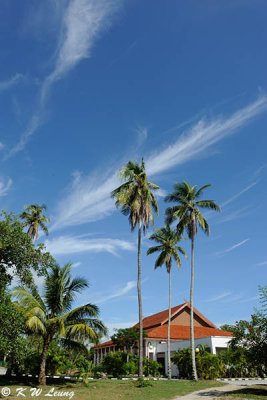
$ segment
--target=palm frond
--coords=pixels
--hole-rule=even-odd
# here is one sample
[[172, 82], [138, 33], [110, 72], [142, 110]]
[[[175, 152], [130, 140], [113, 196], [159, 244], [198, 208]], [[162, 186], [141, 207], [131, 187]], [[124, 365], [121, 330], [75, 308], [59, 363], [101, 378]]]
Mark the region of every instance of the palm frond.
[[78, 307], [64, 314], [62, 317], [65, 321], [68, 321], [76, 319], [82, 319], [90, 317], [97, 317], [99, 313], [99, 309], [96, 305], [89, 303], [88, 304], [81, 306]]
[[149, 255], [162, 250], [164, 249], [164, 246], [153, 246], [155, 247], [151, 247], [148, 249], [146, 254]]
[[196, 192], [195, 197], [198, 198], [202, 193], [205, 189], [211, 186], [211, 184], [207, 184], [203, 186]]
[[221, 208], [216, 204], [214, 200], [204, 200], [196, 202], [196, 205], [199, 207], [209, 209], [220, 212], [221, 210]]

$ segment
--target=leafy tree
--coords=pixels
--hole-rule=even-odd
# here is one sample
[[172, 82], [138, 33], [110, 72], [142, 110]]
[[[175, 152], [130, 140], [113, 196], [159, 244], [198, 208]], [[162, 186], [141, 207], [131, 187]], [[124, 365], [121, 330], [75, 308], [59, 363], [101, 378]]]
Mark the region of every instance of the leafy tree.
[[20, 335], [25, 332], [24, 318], [17, 308], [12, 302], [9, 294], [3, 291], [0, 291], [0, 351], [0, 355], [5, 359], [9, 359], [9, 364], [8, 373], [10, 374], [15, 360], [19, 358], [18, 356], [19, 352], [20, 344]]
[[45, 279], [44, 290], [44, 297], [42, 298], [37, 289], [32, 285], [28, 288], [18, 288], [14, 290], [14, 295], [19, 301], [20, 307], [24, 314], [27, 329], [34, 334], [41, 336], [43, 340], [39, 377], [39, 385], [46, 385], [46, 378], [45, 374], [46, 366], [46, 359], [50, 343], [55, 339], [60, 339], [63, 346], [79, 349], [85, 349], [84, 341], [89, 341], [97, 344], [100, 337], [107, 332], [105, 327], [102, 322], [98, 319], [99, 310], [97, 306], [89, 303], [71, 310], [71, 307], [76, 295], [89, 286], [87, 282], [84, 278], [71, 278], [71, 264], [69, 263], [61, 268], [57, 265], [53, 265], [50, 270]]
[[25, 220], [24, 224], [24, 228], [28, 226], [28, 229], [27, 234], [33, 239], [38, 240], [39, 225], [43, 231], [44, 231], [47, 236], [48, 234], [48, 230], [46, 224], [50, 222], [50, 219], [46, 217], [43, 213], [46, 209], [46, 205], [44, 205], [44, 204], [40, 206], [37, 204], [33, 204], [24, 207], [24, 210], [20, 216], [21, 219]]
[[[119, 348], [123, 350], [125, 348], [126, 348], [127, 358], [127, 363], [129, 360], [129, 353], [133, 348], [137, 348], [137, 344], [140, 336], [139, 327], [131, 327], [133, 328], [117, 329], [116, 332], [111, 338], [114, 344], [116, 344]], [[143, 338], [147, 337], [147, 335], [145, 331], [143, 331]]]
[[[112, 198], [116, 199], [116, 206], [121, 208], [123, 214], [129, 217], [129, 221], [132, 232], [138, 224], [138, 272], [137, 283], [139, 312], [139, 326], [140, 328], [139, 343], [143, 343], [142, 305], [141, 290], [141, 237], [142, 227], [144, 235], [150, 224], [154, 222], [153, 215], [153, 209], [158, 216], [158, 207], [157, 202], [154, 196], [153, 191], [158, 189], [158, 186], [148, 181], [145, 169], [145, 164], [142, 158], [141, 166], [140, 164], [129, 161], [126, 165], [120, 172], [121, 179], [123, 183], [111, 193]], [[139, 345], [139, 379], [142, 379], [143, 374], [142, 369], [143, 349], [141, 345]]]
[[43, 244], [39, 244], [36, 248], [30, 238], [23, 230], [23, 225], [15, 214], [3, 211], [0, 215], [0, 277], [0, 290], [4, 288], [12, 279], [15, 274], [22, 282], [30, 284], [28, 283], [32, 281], [32, 276], [31, 271], [35, 271], [39, 274], [43, 274], [46, 270], [54, 261], [51, 255], [47, 252], [45, 252], [45, 248]]
[[228, 332], [234, 332], [235, 328], [235, 325], [227, 324], [222, 324], [224, 325], [220, 326], [220, 329]]
[[155, 269], [165, 264], [167, 271], [169, 275], [169, 301], [168, 324], [167, 353], [168, 365], [168, 379], [171, 379], [171, 366], [170, 343], [170, 336], [171, 314], [171, 276], [172, 260], [174, 260], [178, 268], [181, 266], [181, 262], [180, 258], [179, 253], [181, 253], [187, 258], [185, 251], [177, 244], [181, 239], [180, 235], [178, 234], [176, 230], [172, 230], [169, 225], [160, 229], [155, 229], [153, 234], [148, 238], [160, 244], [159, 245], [151, 247], [147, 250], [147, 255], [152, 254], [156, 252], [161, 252], [155, 262]]
[[267, 369], [267, 312], [266, 308], [267, 300], [267, 286], [259, 286], [259, 295], [262, 308], [259, 310], [256, 309], [254, 314], [251, 315], [250, 321], [244, 320], [236, 321], [236, 326], [230, 326], [230, 328], [233, 333], [233, 338], [230, 343], [231, 348], [236, 351], [242, 348], [249, 369], [253, 368], [256, 372], [258, 374], [263, 376]]
[[171, 224], [176, 220], [178, 220], [177, 229], [178, 234], [181, 235], [186, 229], [189, 238], [191, 241], [191, 277], [190, 300], [190, 328], [191, 348], [192, 364], [194, 380], [198, 380], [195, 360], [194, 337], [193, 301], [194, 279], [194, 244], [198, 226], [203, 230], [205, 234], [209, 235], [209, 226], [207, 221], [203, 216], [200, 209], [207, 209], [216, 211], [220, 211], [220, 207], [216, 204], [214, 200], [199, 200], [205, 189], [212, 185], [208, 184], [197, 190], [197, 186], [191, 186], [188, 182], [183, 182], [174, 185], [173, 192], [165, 197], [165, 202], [173, 202], [177, 204], [172, 207], [168, 207], [165, 212], [167, 224]]
[[258, 314], [253, 314], [250, 321], [243, 320], [237, 321], [236, 326], [234, 330], [234, 336], [231, 341], [230, 345], [233, 349], [237, 349], [240, 345], [245, 350], [246, 356], [249, 364], [255, 368], [258, 372], [262, 376], [267, 369], [267, 318], [262, 316]]
[[[197, 373], [200, 379], [213, 379], [224, 376], [225, 371], [225, 367], [220, 357], [209, 352], [207, 347], [201, 346], [199, 350], [196, 354], [196, 363]], [[185, 348], [177, 351], [174, 355], [172, 359], [177, 366], [179, 370], [179, 378], [192, 379], [193, 377], [191, 350], [190, 348]]]

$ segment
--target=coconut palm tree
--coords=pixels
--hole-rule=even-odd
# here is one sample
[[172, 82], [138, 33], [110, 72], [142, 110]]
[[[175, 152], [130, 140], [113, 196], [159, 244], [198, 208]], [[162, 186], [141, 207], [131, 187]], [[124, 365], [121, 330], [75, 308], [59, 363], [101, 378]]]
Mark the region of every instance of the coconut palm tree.
[[162, 266], [164, 263], [169, 276], [169, 301], [168, 324], [167, 354], [168, 364], [168, 379], [171, 379], [171, 367], [170, 344], [170, 336], [171, 314], [171, 276], [172, 260], [174, 260], [178, 268], [181, 266], [181, 262], [180, 258], [179, 253], [182, 253], [187, 259], [187, 256], [184, 250], [177, 243], [181, 240], [181, 236], [177, 232], [177, 230], [172, 230], [169, 225], [160, 229], [155, 229], [153, 234], [148, 238], [160, 244], [149, 248], [146, 255], [152, 254], [156, 252], [161, 252], [155, 262], [155, 269]]
[[50, 222], [50, 219], [46, 217], [43, 213], [46, 209], [46, 205], [44, 205], [44, 204], [40, 206], [37, 204], [33, 204], [24, 207], [24, 211], [21, 213], [20, 218], [26, 221], [24, 222], [23, 227], [29, 226], [27, 233], [32, 239], [32, 240], [36, 240], [38, 239], [39, 225], [43, 231], [44, 231], [47, 236], [49, 234], [46, 224]]
[[220, 211], [220, 207], [216, 204], [214, 200], [200, 200], [204, 190], [212, 185], [209, 184], [205, 185], [198, 189], [197, 186], [191, 186], [188, 182], [183, 182], [174, 185], [173, 192], [165, 197], [165, 201], [177, 203], [175, 206], [167, 208], [165, 212], [166, 218], [166, 223], [170, 224], [176, 220], [178, 220], [177, 231], [180, 235], [186, 230], [191, 242], [191, 276], [190, 299], [190, 326], [191, 348], [193, 374], [194, 380], [198, 380], [197, 375], [195, 359], [194, 337], [193, 302], [194, 278], [194, 244], [198, 226], [203, 230], [205, 234], [209, 235], [209, 225], [207, 221], [203, 216], [200, 209], [207, 209], [216, 211]]
[[150, 223], [154, 224], [153, 213], [153, 209], [158, 216], [158, 207], [157, 202], [152, 192], [160, 187], [148, 181], [146, 173], [144, 160], [142, 159], [141, 165], [138, 164], [131, 161], [128, 162], [125, 167], [121, 169], [120, 174], [122, 185], [112, 191], [111, 195], [116, 201], [116, 206], [119, 207], [124, 215], [128, 216], [132, 232], [138, 224], [138, 265], [137, 288], [138, 293], [139, 315], [139, 379], [142, 379], [143, 373], [143, 334], [142, 311], [141, 284], [141, 238], [142, 228], [144, 235]]
[[99, 310], [97, 306], [89, 303], [85, 305], [72, 309], [71, 307], [76, 295], [84, 289], [88, 287], [88, 282], [83, 278], [78, 277], [72, 279], [71, 274], [71, 262], [61, 267], [57, 265], [52, 265], [50, 270], [46, 276], [44, 286], [44, 295], [42, 298], [36, 287], [31, 285], [29, 288], [18, 287], [13, 292], [14, 297], [18, 299], [20, 309], [24, 314], [26, 326], [30, 334], [39, 335], [43, 342], [40, 365], [39, 380], [40, 385], [46, 385], [46, 377], [45, 373], [47, 353], [50, 343], [55, 339], [60, 340], [63, 346], [73, 348], [86, 349], [83, 342], [87, 341], [98, 343], [100, 337], [107, 332], [106, 328], [98, 318]]

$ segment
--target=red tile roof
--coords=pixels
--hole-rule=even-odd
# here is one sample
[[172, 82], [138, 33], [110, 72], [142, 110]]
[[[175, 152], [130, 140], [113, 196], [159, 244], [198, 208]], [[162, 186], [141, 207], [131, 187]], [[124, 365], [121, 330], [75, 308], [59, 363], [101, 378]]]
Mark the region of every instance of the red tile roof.
[[[229, 332], [218, 329], [205, 327], [194, 327], [195, 338], [199, 338], [211, 336], [227, 336], [231, 337], [233, 334]], [[171, 325], [171, 331], [170, 335], [171, 339], [179, 340], [183, 340], [190, 339], [190, 326], [178, 325]], [[145, 330], [148, 335], [148, 339], [149, 338], [167, 339], [167, 331], [168, 325], [162, 325], [157, 327]]]
[[[233, 333], [225, 331], [218, 329], [206, 327], [194, 327], [195, 338], [200, 338], [204, 337], [215, 336], [232, 337]], [[178, 325], [171, 325], [171, 329], [170, 336], [172, 340], [186, 340], [190, 339], [190, 326]], [[147, 340], [152, 339], [167, 339], [167, 331], [168, 325], [162, 325], [152, 328], [146, 330], [147, 336], [148, 334]], [[102, 348], [111, 346], [113, 344], [112, 340], [93, 347], [96, 348]]]
[[98, 345], [93, 346], [93, 350], [94, 349], [110, 346], [116, 346], [114, 345], [112, 340], [110, 340], [105, 342], [104, 342]]
[[[147, 317], [143, 318], [143, 327], [144, 329], [155, 326], [159, 325], [168, 318], [168, 310], [169, 309], [165, 310]], [[182, 304], [172, 308], [171, 311], [171, 315], [173, 315], [175, 313], [187, 303], [184, 303]], [[139, 326], [139, 323], [137, 323], [137, 324], [133, 326]]]

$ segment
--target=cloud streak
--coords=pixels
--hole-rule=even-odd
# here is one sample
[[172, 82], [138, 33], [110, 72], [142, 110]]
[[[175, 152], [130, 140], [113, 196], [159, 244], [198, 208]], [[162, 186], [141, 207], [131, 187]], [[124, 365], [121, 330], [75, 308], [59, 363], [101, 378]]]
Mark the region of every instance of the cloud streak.
[[208, 302], [212, 302], [217, 301], [229, 296], [230, 294], [231, 296], [231, 292], [225, 292], [221, 294], [213, 297], [204, 301]]
[[[193, 126], [179, 137], [174, 144], [160, 151], [155, 152], [147, 158], [146, 167], [149, 177], [158, 174], [172, 168], [177, 165], [184, 163], [202, 154], [214, 144], [232, 134], [237, 130], [249, 123], [253, 118], [267, 110], [267, 97], [261, 96], [256, 101], [237, 111], [228, 117], [215, 118], [209, 122], [200, 121]], [[111, 191], [120, 184], [118, 177], [118, 173], [115, 168], [104, 173], [96, 173], [85, 176], [77, 173], [67, 195], [60, 203], [58, 207], [58, 214], [55, 218], [56, 222], [51, 229], [54, 230], [69, 226], [77, 225], [102, 219], [109, 215], [115, 210], [114, 203], [110, 198]], [[243, 189], [243, 192], [250, 189], [248, 188]], [[242, 195], [241, 192], [234, 197]]]
[[241, 246], [242, 246], [251, 239], [248, 238], [228, 248], [227, 249], [216, 253], [216, 255], [222, 255], [230, 252]]
[[0, 177], [0, 197], [6, 196], [7, 195], [10, 188], [13, 182], [11, 178], [8, 178], [6, 179], [2, 177]]
[[174, 166], [185, 163], [197, 157], [207, 149], [224, 138], [233, 134], [236, 130], [245, 125], [255, 117], [261, 113], [267, 111], [267, 100], [266, 96], [260, 96], [256, 101], [239, 110], [227, 118], [215, 118], [214, 120], [207, 122], [203, 119], [201, 120], [190, 129], [179, 137], [178, 140], [171, 145], [167, 146], [163, 151], [156, 152], [149, 157], [146, 164], [148, 174], [153, 175], [157, 174], [169, 169]]
[[5, 81], [1, 81], [0, 84], [0, 93], [1, 93], [11, 88], [17, 84], [22, 80], [24, 79], [24, 76], [22, 74], [18, 73], [9, 79]]
[[259, 182], [256, 181], [246, 187], [242, 190], [227, 200], [223, 203], [222, 204], [221, 206], [224, 207], [229, 204], [231, 203], [238, 198], [244, 193], [251, 189], [253, 187]]
[[[61, 33], [58, 45], [58, 49], [53, 70], [44, 80], [41, 86], [39, 101], [36, 113], [31, 119], [28, 127], [21, 137], [16, 146], [12, 149], [6, 158], [13, 156], [24, 148], [29, 139], [44, 122], [45, 104], [50, 90], [55, 82], [63, 78], [83, 60], [91, 56], [91, 51], [96, 41], [102, 33], [108, 29], [112, 21], [111, 17], [119, 5], [119, 0], [71, 0], [68, 6], [65, 10], [62, 20]], [[18, 78], [15, 76], [13, 81], [8, 84], [13, 85]]]
[[136, 287], [136, 281], [128, 281], [125, 286], [112, 294], [101, 298], [95, 301], [96, 304], [102, 304], [110, 300], [124, 296], [126, 294], [134, 288]]
[[103, 252], [107, 252], [114, 255], [117, 255], [117, 251], [131, 251], [135, 250], [135, 246], [133, 243], [122, 240], [116, 239], [105, 238], [91, 239], [85, 239], [78, 236], [60, 236], [54, 239], [45, 241], [45, 245], [48, 251], [54, 256], [62, 255], [67, 254], [72, 254], [86, 252], [96, 253]]

